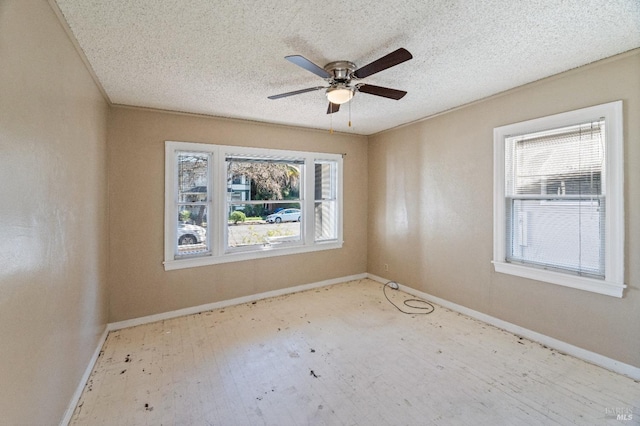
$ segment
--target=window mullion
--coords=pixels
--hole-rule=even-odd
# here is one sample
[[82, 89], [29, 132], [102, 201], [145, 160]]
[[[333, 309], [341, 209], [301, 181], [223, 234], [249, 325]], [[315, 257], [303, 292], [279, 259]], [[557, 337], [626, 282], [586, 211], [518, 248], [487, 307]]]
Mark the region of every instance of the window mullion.
[[304, 195], [305, 215], [304, 228], [305, 230], [303, 240], [305, 245], [313, 245], [315, 242], [315, 202], [314, 198], [315, 190], [315, 181], [314, 158], [311, 156], [307, 156], [304, 167], [305, 172], [304, 175], [305, 182], [304, 183]]
[[214, 188], [213, 200], [213, 204], [212, 208], [215, 212], [215, 220], [214, 224], [215, 228], [215, 243], [214, 256], [220, 256], [224, 255], [226, 249], [227, 233], [227, 223], [226, 219], [227, 203], [227, 181], [225, 155], [221, 149], [215, 149], [213, 154], [214, 158], [212, 162], [214, 166], [212, 174], [213, 179], [212, 188]]
[[166, 153], [166, 160], [169, 164], [165, 167], [172, 170], [172, 174], [166, 177], [166, 184], [170, 189], [171, 196], [165, 207], [167, 211], [165, 218], [165, 229], [169, 230], [167, 233], [170, 244], [165, 244], [165, 258], [169, 258], [174, 259], [178, 252], [177, 222], [178, 218], [179, 203], [179, 190], [178, 192], [179, 181], [178, 150], [168, 147]]

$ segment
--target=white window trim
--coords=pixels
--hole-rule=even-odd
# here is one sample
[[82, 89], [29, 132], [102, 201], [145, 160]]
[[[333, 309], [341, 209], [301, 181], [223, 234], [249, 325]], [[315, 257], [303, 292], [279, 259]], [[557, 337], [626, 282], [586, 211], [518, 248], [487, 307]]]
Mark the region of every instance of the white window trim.
[[[165, 175], [164, 266], [165, 270], [171, 270], [303, 253], [342, 248], [343, 243], [343, 159], [341, 154], [280, 150], [171, 141], [165, 141]], [[257, 155], [279, 158], [284, 157], [305, 158], [305, 169], [299, 202], [304, 206], [301, 234], [301, 242], [292, 245], [257, 247], [253, 250], [226, 250], [227, 226], [226, 198], [227, 182], [225, 159], [229, 155]], [[207, 235], [211, 249], [210, 253], [191, 257], [175, 258], [175, 246], [177, 239], [176, 219], [177, 179], [176, 151], [187, 151], [213, 153], [210, 168], [214, 181], [211, 191], [212, 203], [209, 213]], [[315, 241], [314, 195], [315, 191], [313, 166], [316, 161], [335, 161], [337, 165], [337, 239], [321, 241]]]
[[[624, 207], [623, 109], [622, 100], [500, 127], [494, 129], [494, 227], [493, 231], [494, 245], [493, 262], [496, 272], [503, 273], [621, 298], [625, 289], [624, 278]], [[557, 128], [591, 120], [596, 120], [605, 117], [606, 129], [606, 175], [603, 189], [606, 195], [605, 244], [605, 276], [603, 280], [585, 277], [506, 262], [506, 242], [505, 181], [505, 141], [507, 137]]]

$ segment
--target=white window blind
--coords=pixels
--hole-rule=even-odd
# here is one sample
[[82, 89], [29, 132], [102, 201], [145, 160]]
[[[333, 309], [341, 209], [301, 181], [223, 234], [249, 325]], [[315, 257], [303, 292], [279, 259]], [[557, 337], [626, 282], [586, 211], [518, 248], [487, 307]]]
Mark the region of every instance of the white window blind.
[[547, 131], [505, 138], [505, 191], [507, 230], [506, 235], [507, 261], [524, 263], [549, 269], [556, 269], [582, 275], [605, 278], [605, 232], [606, 203], [602, 183], [606, 176], [605, 159], [605, 124], [603, 119]]

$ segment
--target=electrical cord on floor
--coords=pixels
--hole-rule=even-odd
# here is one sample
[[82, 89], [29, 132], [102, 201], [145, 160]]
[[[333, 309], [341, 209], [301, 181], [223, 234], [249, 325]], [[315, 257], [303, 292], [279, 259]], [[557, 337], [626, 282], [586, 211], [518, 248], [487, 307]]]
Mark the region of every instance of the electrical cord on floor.
[[387, 287], [397, 290], [400, 288], [397, 282], [390, 281], [383, 285], [383, 293], [386, 299], [395, 307], [402, 313], [411, 315], [420, 314], [426, 315], [432, 313], [436, 308], [430, 303], [424, 300], [420, 299], [408, 299], [404, 300], [403, 304], [408, 307], [414, 309], [420, 310], [422, 312], [409, 312], [405, 311], [400, 307], [393, 302], [388, 296], [386, 292]]

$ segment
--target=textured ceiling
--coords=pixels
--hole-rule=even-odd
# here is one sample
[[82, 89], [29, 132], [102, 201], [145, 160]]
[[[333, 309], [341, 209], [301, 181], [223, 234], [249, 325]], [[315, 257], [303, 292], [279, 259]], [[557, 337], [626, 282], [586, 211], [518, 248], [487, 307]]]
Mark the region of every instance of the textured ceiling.
[[[300, 0], [55, 0], [112, 104], [139, 106], [324, 129], [368, 135], [441, 112], [588, 63], [640, 47], [640, 0], [391, 0], [363, 3], [329, 0], [312, 2]], [[327, 115], [327, 100], [322, 90], [271, 101], [267, 96], [325, 84], [321, 78], [283, 59], [286, 55], [299, 54], [321, 66], [333, 61], [350, 60], [360, 67], [402, 46], [413, 54], [413, 59], [367, 78], [362, 82], [408, 91], [407, 96], [397, 101], [358, 92], [349, 106], [344, 104], [338, 113]], [[350, 113], [353, 126], [348, 127]]]

